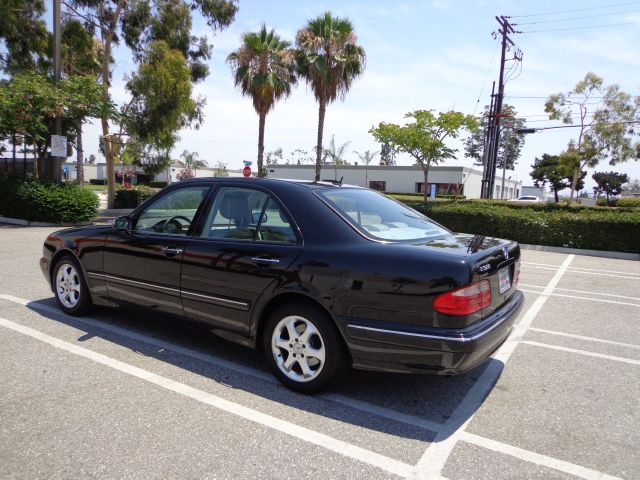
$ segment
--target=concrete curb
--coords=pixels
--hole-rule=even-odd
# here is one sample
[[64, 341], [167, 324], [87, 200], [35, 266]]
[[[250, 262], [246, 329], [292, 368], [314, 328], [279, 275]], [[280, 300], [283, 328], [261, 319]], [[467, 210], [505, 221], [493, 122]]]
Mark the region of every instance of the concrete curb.
[[41, 227], [67, 227], [82, 226], [91, 225], [92, 222], [68, 223], [62, 223], [62, 224], [42, 222], [33, 221], [29, 221], [22, 219], [17, 219], [6, 217], [0, 216], [0, 223], [3, 223], [20, 226]]
[[520, 247], [525, 250], [530, 250], [554, 253], [569, 254], [598, 257], [614, 259], [640, 261], [640, 254], [611, 251], [604, 251], [583, 249], [549, 246], [520, 244]]

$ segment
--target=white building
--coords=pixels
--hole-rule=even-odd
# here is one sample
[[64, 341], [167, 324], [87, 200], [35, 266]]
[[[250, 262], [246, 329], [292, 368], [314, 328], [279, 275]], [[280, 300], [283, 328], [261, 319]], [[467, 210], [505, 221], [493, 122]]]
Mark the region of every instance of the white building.
[[[424, 175], [420, 166], [382, 166], [342, 165], [324, 164], [321, 170], [321, 180], [342, 180], [346, 184], [356, 185], [382, 191], [396, 193], [422, 193], [424, 188]], [[427, 190], [431, 192], [432, 185], [435, 185], [436, 194], [464, 195], [469, 199], [480, 198], [481, 190], [482, 172], [471, 168], [458, 166], [434, 166], [429, 169]], [[315, 165], [272, 165], [267, 167], [267, 178], [279, 178], [313, 180], [315, 176]], [[505, 193], [503, 198], [507, 199], [516, 198], [521, 195], [522, 183], [505, 178]], [[494, 198], [501, 199], [502, 178], [497, 175]]]

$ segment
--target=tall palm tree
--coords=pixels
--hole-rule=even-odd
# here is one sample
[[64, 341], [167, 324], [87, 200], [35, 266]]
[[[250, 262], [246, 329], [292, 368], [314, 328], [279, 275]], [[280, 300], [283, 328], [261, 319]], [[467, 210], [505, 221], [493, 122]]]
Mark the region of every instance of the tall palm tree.
[[327, 105], [339, 98], [343, 101], [353, 82], [363, 72], [365, 64], [365, 53], [363, 48], [356, 43], [357, 39], [351, 22], [345, 18], [333, 17], [330, 11], [326, 11], [323, 15], [309, 21], [305, 27], [298, 31], [296, 41], [298, 48], [297, 62], [299, 74], [311, 88], [319, 104], [319, 115], [316, 150], [316, 168], [315, 177], [316, 181], [320, 179], [320, 173], [323, 149], [322, 145], [323, 137], [324, 119]]
[[368, 180], [368, 166], [379, 153], [378, 151], [374, 152], [368, 150], [363, 153], [357, 152], [359, 151], [354, 151], [356, 154], [365, 165], [365, 187], [369, 189]]
[[289, 42], [283, 40], [272, 30], [268, 31], [264, 23], [259, 32], [248, 32], [243, 34], [241, 46], [227, 57], [227, 61], [231, 66], [233, 72], [235, 85], [241, 90], [242, 94], [252, 98], [254, 107], [259, 116], [258, 156], [258, 176], [264, 176], [263, 162], [264, 150], [264, 132], [266, 115], [274, 106], [277, 100], [288, 97], [296, 81], [295, 70], [295, 56]]

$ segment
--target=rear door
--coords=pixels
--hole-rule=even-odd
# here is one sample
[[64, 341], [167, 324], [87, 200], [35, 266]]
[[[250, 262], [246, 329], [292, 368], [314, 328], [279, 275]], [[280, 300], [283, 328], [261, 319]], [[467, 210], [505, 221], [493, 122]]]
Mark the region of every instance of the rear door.
[[275, 282], [286, 282], [288, 268], [300, 252], [302, 239], [287, 211], [271, 192], [262, 189], [237, 185], [220, 187], [203, 223], [202, 236], [190, 241], [184, 254], [181, 278], [182, 298], [186, 316], [222, 329], [245, 333], [249, 331], [252, 308], [266, 289], [273, 288]]
[[183, 310], [180, 297], [180, 273], [182, 259], [189, 239], [194, 229], [197, 217], [211, 188], [210, 184], [194, 184], [170, 190], [158, 197], [134, 218], [131, 232], [114, 232], [110, 234], [105, 247], [103, 276], [106, 282], [110, 298], [120, 302], [125, 302], [170, 314], [183, 316]]

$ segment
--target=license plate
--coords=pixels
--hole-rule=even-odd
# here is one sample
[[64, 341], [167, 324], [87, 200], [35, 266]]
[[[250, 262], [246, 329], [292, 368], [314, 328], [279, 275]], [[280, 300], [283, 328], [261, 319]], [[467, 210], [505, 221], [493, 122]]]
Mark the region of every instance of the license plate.
[[505, 292], [511, 288], [511, 282], [509, 272], [509, 267], [504, 267], [498, 271], [499, 281], [499, 293], [501, 294]]

